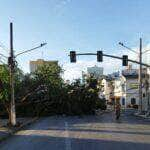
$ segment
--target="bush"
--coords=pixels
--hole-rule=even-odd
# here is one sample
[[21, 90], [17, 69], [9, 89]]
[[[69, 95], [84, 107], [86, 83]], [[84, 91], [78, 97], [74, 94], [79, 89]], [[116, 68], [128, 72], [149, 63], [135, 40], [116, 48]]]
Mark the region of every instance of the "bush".
[[106, 101], [103, 99], [98, 99], [96, 102], [96, 109], [106, 110], [107, 106], [106, 105]]

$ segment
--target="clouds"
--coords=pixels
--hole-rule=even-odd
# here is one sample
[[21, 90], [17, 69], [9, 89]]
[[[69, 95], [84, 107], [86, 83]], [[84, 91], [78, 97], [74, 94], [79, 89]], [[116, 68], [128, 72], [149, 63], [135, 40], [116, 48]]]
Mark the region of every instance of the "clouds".
[[[104, 61], [101, 63], [96, 62], [96, 58], [95, 60], [87, 61], [89, 60], [77, 60], [77, 63], [71, 64], [73, 63], [65, 63], [63, 66], [64, 70], [65, 70], [64, 74], [64, 78], [67, 79], [72, 80], [77, 78], [81, 78], [82, 74], [82, 71], [86, 71], [87, 67], [91, 67], [95, 65], [99, 66], [104, 68], [104, 74], [106, 74], [121, 70], [123, 69], [122, 65], [122, 61], [117, 59], [109, 58], [104, 57]], [[138, 62], [138, 54], [132, 52], [125, 49], [121, 49], [118, 53], [110, 53], [108, 54], [119, 56], [121, 57], [123, 55], [128, 55], [129, 59], [137, 60]], [[150, 50], [147, 54], [143, 54], [143, 62], [148, 63], [150, 64]], [[147, 45], [147, 46], [143, 48], [143, 51], [149, 49], [150, 49], [150, 44]], [[132, 49], [138, 52], [138, 48], [134, 47]], [[135, 64], [133, 64], [133, 67], [137, 67], [137, 65]]]
[[73, 64], [69, 63], [64, 64], [63, 69], [64, 67], [65, 72], [64, 73], [64, 77], [67, 81], [67, 79], [72, 80], [77, 78], [81, 78], [82, 74], [82, 71], [87, 71], [87, 67], [92, 67], [96, 65], [100, 67], [103, 67], [104, 69], [104, 74], [107, 74], [111, 72], [120, 70], [121, 68], [121, 62], [118, 60], [116, 60], [109, 58], [105, 59], [104, 62], [100, 63], [99, 63], [94, 60], [88, 61], [87, 60], [81, 61], [81, 60], [76, 63]]
[[63, 9], [73, 0], [58, 0], [55, 6], [55, 9], [54, 10], [57, 15], [61, 15], [63, 13]]

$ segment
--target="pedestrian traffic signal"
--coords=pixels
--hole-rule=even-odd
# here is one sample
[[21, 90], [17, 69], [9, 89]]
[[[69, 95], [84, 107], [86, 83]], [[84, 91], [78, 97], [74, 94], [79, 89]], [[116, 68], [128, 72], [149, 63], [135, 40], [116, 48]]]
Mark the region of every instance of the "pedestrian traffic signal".
[[128, 55], [123, 55], [122, 60], [122, 65], [124, 66], [128, 66]]
[[102, 62], [103, 60], [103, 52], [101, 51], [97, 51], [97, 60], [98, 62]]
[[70, 62], [74, 63], [75, 61], [76, 63], [76, 52], [74, 51], [70, 51]]

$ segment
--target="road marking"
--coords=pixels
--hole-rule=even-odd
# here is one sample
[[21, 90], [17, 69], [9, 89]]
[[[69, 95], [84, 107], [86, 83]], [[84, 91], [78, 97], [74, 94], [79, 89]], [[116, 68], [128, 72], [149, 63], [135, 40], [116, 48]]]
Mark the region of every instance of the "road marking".
[[66, 150], [71, 150], [71, 138], [70, 140], [69, 135], [68, 128], [69, 130], [68, 126], [68, 122], [65, 122], [65, 136], [66, 134], [65, 138], [66, 136], [65, 140]]

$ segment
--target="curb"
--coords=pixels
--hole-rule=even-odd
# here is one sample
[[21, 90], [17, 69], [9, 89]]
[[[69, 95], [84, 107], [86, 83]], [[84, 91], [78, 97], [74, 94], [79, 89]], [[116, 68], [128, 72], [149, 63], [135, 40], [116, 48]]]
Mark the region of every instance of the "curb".
[[114, 110], [96, 110], [95, 113], [97, 115], [101, 115], [105, 113], [109, 113], [113, 111]]
[[36, 117], [32, 119], [32, 120], [21, 125], [20, 127], [12, 129], [8, 129], [8, 131], [11, 130], [13, 131], [11, 131], [6, 135], [2, 137], [0, 137], [0, 142], [4, 141], [5, 140], [13, 135], [24, 128], [31, 124], [35, 122], [40, 118]]
[[137, 114], [133, 114], [134, 116], [139, 117], [141, 118], [150, 120], [150, 117], [142, 116]]

